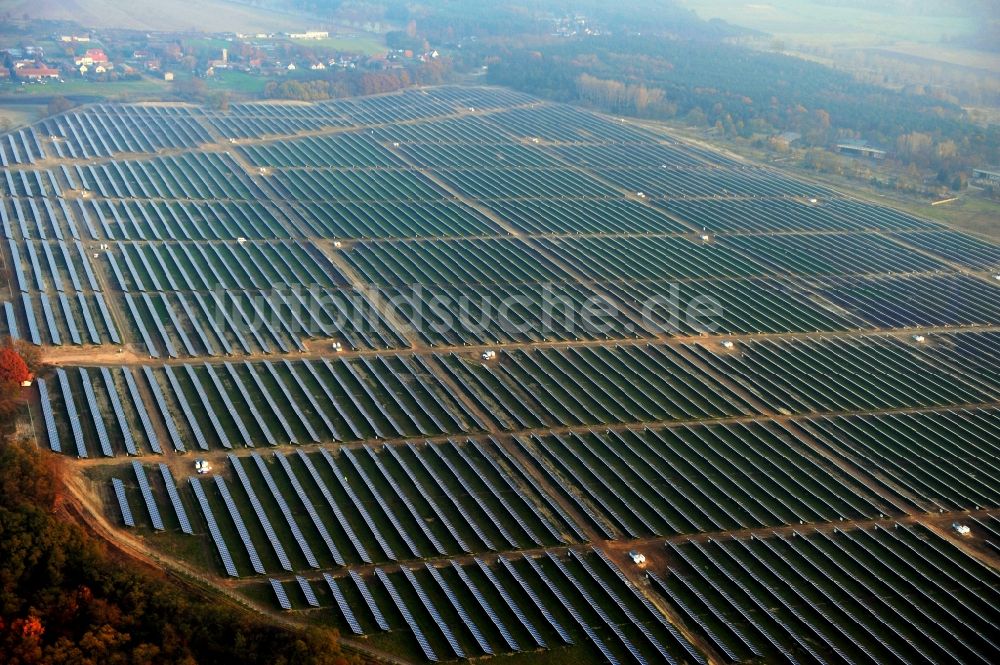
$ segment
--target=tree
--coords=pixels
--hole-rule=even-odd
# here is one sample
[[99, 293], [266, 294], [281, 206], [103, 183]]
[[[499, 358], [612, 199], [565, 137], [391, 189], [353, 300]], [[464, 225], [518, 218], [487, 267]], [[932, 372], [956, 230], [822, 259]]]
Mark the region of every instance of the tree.
[[7, 383], [20, 384], [25, 381], [30, 380], [31, 373], [26, 362], [16, 350], [12, 347], [8, 346], [0, 350], [0, 383]]
[[40, 348], [31, 344], [27, 340], [21, 339], [15, 339], [8, 337], [0, 344], [0, 348], [9, 347], [18, 353], [27, 365], [29, 370], [33, 375], [38, 374], [42, 366], [42, 360]]

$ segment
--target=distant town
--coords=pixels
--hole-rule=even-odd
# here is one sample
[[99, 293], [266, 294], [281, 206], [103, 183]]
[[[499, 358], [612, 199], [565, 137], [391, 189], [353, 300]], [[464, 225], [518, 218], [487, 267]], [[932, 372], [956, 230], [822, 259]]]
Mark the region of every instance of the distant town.
[[47, 40], [56, 47], [32, 43], [1, 49], [0, 82], [22, 83], [61, 82], [74, 78], [95, 81], [110, 81], [134, 79], [145, 75], [171, 81], [180, 73], [209, 78], [224, 70], [272, 76], [300, 70], [322, 71], [329, 68], [354, 69], [361, 67], [371, 70], [402, 68], [408, 63], [422, 63], [438, 59], [441, 55], [437, 49], [387, 48], [379, 52], [366, 54], [341, 49], [326, 30], [309, 30], [299, 33], [260, 33], [252, 35], [229, 33], [193, 36], [189, 39], [175, 33], [161, 35], [120, 32], [51, 35]]

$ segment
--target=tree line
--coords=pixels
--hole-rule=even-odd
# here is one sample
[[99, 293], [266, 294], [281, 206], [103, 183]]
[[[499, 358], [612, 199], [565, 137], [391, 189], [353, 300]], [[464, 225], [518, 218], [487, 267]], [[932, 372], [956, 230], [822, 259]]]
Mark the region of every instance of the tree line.
[[860, 81], [848, 73], [799, 58], [755, 50], [714, 40], [687, 40], [635, 35], [555, 40], [525, 48], [513, 41], [481, 47], [477, 55], [489, 62], [488, 81], [563, 102], [582, 103], [604, 111], [660, 119], [679, 119], [733, 136], [748, 138], [788, 131], [800, 133], [805, 146], [827, 147], [846, 139], [864, 139], [887, 149], [904, 164], [951, 174], [996, 161], [1000, 152], [1000, 127], [973, 124], [959, 105], [934, 97], [893, 90]]

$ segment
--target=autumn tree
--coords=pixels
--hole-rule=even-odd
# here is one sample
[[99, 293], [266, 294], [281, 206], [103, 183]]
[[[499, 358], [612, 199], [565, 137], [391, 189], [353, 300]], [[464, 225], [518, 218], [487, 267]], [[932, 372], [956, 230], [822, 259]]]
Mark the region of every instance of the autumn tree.
[[26, 362], [16, 350], [11, 345], [0, 349], [0, 383], [7, 383], [20, 384], [25, 381], [30, 380], [31, 373]]

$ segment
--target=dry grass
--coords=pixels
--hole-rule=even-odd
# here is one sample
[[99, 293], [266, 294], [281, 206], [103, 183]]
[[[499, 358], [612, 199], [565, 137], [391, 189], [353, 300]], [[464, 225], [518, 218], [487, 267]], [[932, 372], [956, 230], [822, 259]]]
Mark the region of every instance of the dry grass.
[[85, 27], [167, 31], [238, 32], [264, 32], [302, 30], [311, 27], [312, 23], [308, 16], [283, 13], [222, 0], [201, 0], [197, 2], [184, 2], [177, 0], [132, 0], [126, 3], [119, 0], [0, 0], [0, 13], [19, 17], [25, 14], [36, 19], [73, 21]]
[[0, 131], [4, 131], [29, 125], [45, 115], [47, 111], [47, 107], [43, 105], [17, 104], [0, 106]]

